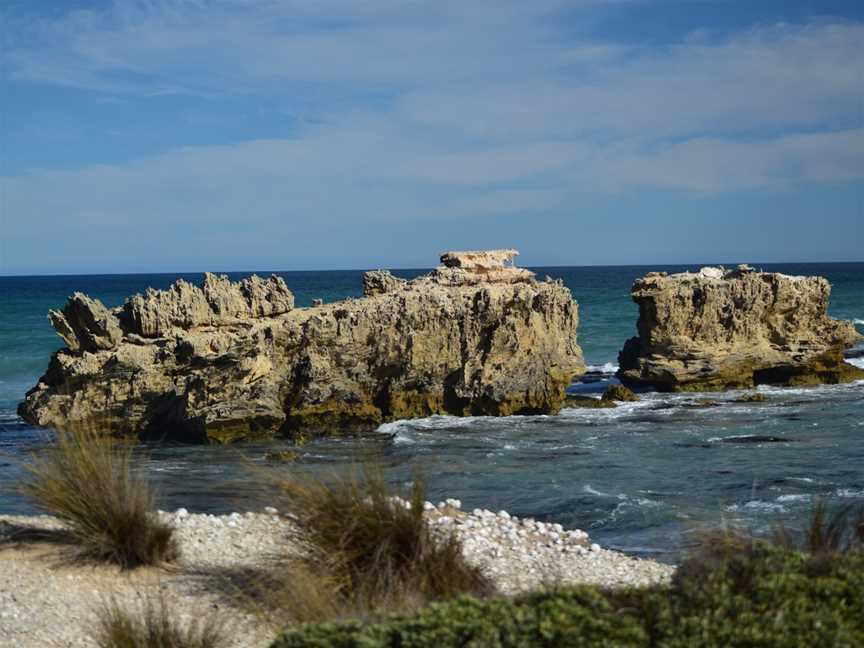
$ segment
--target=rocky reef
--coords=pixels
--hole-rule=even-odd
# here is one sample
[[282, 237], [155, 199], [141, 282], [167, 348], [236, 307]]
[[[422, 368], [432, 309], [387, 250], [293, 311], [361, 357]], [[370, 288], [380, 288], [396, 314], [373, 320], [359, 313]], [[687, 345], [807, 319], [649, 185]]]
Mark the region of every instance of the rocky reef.
[[822, 277], [802, 277], [757, 271], [744, 264], [734, 270], [708, 267], [694, 273], [650, 273], [634, 282], [631, 295], [639, 307], [638, 336], [629, 340], [619, 355], [619, 379], [628, 386], [649, 385], [664, 391], [698, 391], [753, 387], [759, 384], [797, 385], [847, 382], [864, 377], [864, 371], [843, 361], [843, 351], [861, 340], [852, 323], [832, 319], [827, 313], [831, 285]]
[[364, 276], [364, 297], [295, 309], [293, 295], [280, 277], [252, 277], [236, 283], [208, 273], [201, 287], [180, 280], [166, 291], [147, 290], [114, 309], [76, 292], [61, 311], [51, 311], [48, 318], [67, 346], [53, 355], [46, 373], [19, 406], [19, 414], [30, 423], [60, 429], [83, 426], [111, 433], [199, 442], [219, 442], [297, 434], [340, 433], [371, 429], [388, 420], [441, 414], [464, 415], [501, 415], [556, 412], [564, 403], [566, 387], [586, 370], [577, 341], [578, 309], [569, 290], [559, 281], [537, 281], [529, 271], [511, 266], [515, 250], [445, 253], [441, 267], [409, 282], [380, 270]]

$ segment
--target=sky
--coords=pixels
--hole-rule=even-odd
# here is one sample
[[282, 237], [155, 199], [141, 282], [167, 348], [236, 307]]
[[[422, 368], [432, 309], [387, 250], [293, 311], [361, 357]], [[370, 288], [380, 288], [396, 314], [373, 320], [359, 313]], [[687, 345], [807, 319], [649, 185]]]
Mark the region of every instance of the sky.
[[429, 267], [445, 249], [518, 248], [522, 266], [864, 260], [864, 3], [859, 0], [434, 0], [0, 0], [0, 275]]

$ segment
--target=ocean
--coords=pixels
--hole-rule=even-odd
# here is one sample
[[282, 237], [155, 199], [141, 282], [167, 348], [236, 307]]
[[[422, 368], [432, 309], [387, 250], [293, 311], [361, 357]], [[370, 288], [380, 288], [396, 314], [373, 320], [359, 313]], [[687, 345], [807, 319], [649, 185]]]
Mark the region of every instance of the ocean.
[[[277, 469], [324, 474], [370, 460], [379, 462], [394, 483], [407, 482], [419, 474], [426, 480], [431, 499], [460, 498], [466, 508], [489, 508], [587, 530], [595, 542], [623, 551], [674, 562], [702, 528], [733, 523], [764, 533], [781, 521], [789, 527], [800, 526], [818, 498], [834, 504], [864, 504], [864, 382], [849, 385], [806, 388], [759, 388], [768, 398], [764, 403], [734, 404], [737, 392], [710, 395], [642, 393], [642, 400], [613, 410], [564, 410], [560, 415], [493, 418], [436, 417], [384, 424], [377, 432], [358, 438], [313, 440], [299, 449], [299, 461]], [[0, 277], [0, 513], [35, 513], [28, 503], [9, 490], [21, 477], [18, 461], [50, 439], [50, 432], [31, 428], [15, 415], [16, 405], [45, 369], [51, 353], [63, 345], [46, 320], [47, 309], [60, 307], [73, 291], [83, 291], [113, 307], [145, 287], [166, 288], [179, 277], [200, 283], [202, 274], [155, 274], [29, 277]], [[270, 494], [254, 472], [268, 469], [265, 452], [290, 445], [279, 440], [271, 445], [202, 446], [152, 445], [139, 448], [137, 465], [157, 484], [162, 508], [209, 512], [257, 509], [270, 504]], [[651, 270], [683, 271], [697, 266], [531, 268], [541, 277], [561, 278], [580, 304], [579, 338], [590, 372], [571, 392], [599, 393], [614, 379], [618, 350], [635, 332], [637, 310], [628, 293], [633, 280]], [[770, 271], [825, 276], [833, 285], [830, 312], [834, 317], [853, 321], [864, 334], [864, 263], [756, 265]], [[319, 272], [281, 272], [299, 306], [361, 295], [363, 271], [323, 271]], [[395, 270], [394, 274], [410, 279], [425, 270]], [[698, 399], [717, 399], [719, 407], [696, 407]], [[862, 367], [864, 356], [849, 359]], [[233, 272], [232, 280], [252, 273]]]

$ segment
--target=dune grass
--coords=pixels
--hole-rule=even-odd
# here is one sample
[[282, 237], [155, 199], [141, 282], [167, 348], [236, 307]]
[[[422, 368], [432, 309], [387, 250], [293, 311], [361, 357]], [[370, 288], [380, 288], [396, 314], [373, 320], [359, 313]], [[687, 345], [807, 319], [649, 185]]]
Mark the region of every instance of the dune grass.
[[177, 557], [172, 527], [156, 519], [154, 497], [146, 479], [132, 472], [132, 446], [86, 430], [59, 432], [50, 446], [33, 455], [21, 465], [27, 476], [17, 490], [41, 509], [64, 522], [77, 549], [76, 554], [78, 558], [116, 564], [125, 569], [157, 564]]
[[379, 469], [368, 467], [327, 481], [292, 477], [278, 479], [277, 486], [281, 497], [280, 510], [289, 511], [308, 547], [304, 558], [285, 560], [280, 573], [274, 574], [263, 589], [267, 594], [259, 596], [270, 610], [280, 615], [280, 624], [287, 617], [296, 622], [354, 618], [371, 618], [381, 614], [418, 609], [430, 601], [446, 599], [465, 593], [486, 597], [494, 591], [491, 581], [477, 568], [467, 563], [463, 557], [461, 542], [452, 534], [437, 534], [429, 525], [424, 515], [425, 489], [422, 480], [416, 479], [408, 492], [397, 492], [388, 486]]
[[159, 597], [158, 602], [148, 598], [139, 609], [131, 609], [123, 607], [115, 600], [109, 602], [99, 611], [97, 628], [94, 634], [94, 639], [98, 648], [227, 648], [231, 645], [224, 625], [212, 615], [203, 619], [192, 619], [183, 625], [172, 613], [163, 599]]

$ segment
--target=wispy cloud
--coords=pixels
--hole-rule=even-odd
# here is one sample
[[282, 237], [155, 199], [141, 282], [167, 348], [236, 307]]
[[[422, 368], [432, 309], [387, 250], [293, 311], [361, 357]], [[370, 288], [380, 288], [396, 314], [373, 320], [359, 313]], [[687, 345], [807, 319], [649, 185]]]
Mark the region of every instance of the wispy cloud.
[[[852, 22], [803, 25], [771, 24], [720, 36], [702, 32], [659, 47], [591, 37], [590, 18], [603, 1], [471, 2], [292, 2], [237, 0], [116, 0], [107, 8], [75, 11], [49, 18], [15, 16], [7, 62], [9, 78], [17, 82], [76, 87], [128, 98], [174, 93], [208, 98], [203, 107], [178, 112], [177, 120], [214, 124], [214, 145], [186, 146], [180, 133], [174, 146], [157, 155], [112, 165], [89, 164], [72, 171], [37, 170], [4, 179], [14, 234], [24, 240], [42, 226], [78, 239], [87, 228], [108, 232], [120, 218], [146, 239], [162, 228], [205, 237], [208, 228], [232, 228], [241, 213], [248, 230], [232, 233], [232, 240], [254, 245], [254, 233], [288, 223], [291, 236], [322, 236], [356, 218], [381, 226], [448, 216], [559, 213], [588, 196], [617, 195], [646, 187], [709, 196], [728, 191], [771, 190], [864, 180], [864, 134], [860, 114], [864, 25]], [[295, 117], [298, 125], [293, 139], [257, 139], [231, 144], [218, 143], [220, 116], [209, 116], [205, 104], [241, 94]]]

